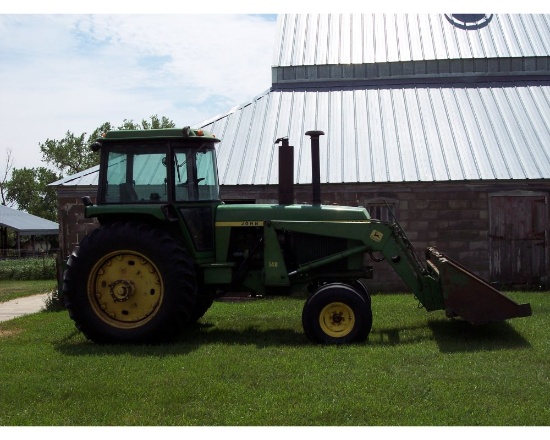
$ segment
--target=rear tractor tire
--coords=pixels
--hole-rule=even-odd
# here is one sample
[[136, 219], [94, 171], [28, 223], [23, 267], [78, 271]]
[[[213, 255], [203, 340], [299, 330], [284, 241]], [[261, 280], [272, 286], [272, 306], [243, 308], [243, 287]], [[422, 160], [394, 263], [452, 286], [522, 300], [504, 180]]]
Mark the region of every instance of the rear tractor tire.
[[320, 287], [305, 303], [302, 315], [302, 322], [305, 334], [312, 342], [328, 344], [344, 344], [363, 341], [367, 338], [372, 326], [372, 313], [369, 296], [350, 285], [338, 283], [331, 283]]
[[170, 340], [177, 335], [190, 318], [196, 301], [196, 282], [193, 264], [182, 247], [166, 232], [144, 223], [131, 221], [103, 225], [85, 237], [69, 258], [64, 276], [63, 291], [66, 307], [77, 328], [89, 339], [99, 343], [158, 343]]
[[194, 307], [191, 313], [188, 323], [191, 324], [196, 323], [199, 319], [203, 317], [213, 304], [215, 299], [215, 294], [204, 288], [199, 288], [197, 294], [196, 302]]

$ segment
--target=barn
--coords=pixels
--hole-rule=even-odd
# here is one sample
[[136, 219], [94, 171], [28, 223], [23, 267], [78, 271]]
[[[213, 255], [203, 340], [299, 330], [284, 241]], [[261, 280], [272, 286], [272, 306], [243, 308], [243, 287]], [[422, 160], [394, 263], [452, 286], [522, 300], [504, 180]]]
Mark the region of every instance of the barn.
[[[311, 153], [307, 131], [320, 129], [321, 191], [322, 203], [368, 207], [372, 217], [399, 222], [419, 254], [428, 246], [434, 246], [501, 288], [547, 288], [550, 284], [549, 220], [550, 168], [550, 15], [464, 14], [287, 14], [278, 16], [278, 36], [274, 44], [271, 87], [240, 106], [195, 125], [210, 130], [222, 139], [217, 152], [222, 199], [227, 203], [276, 203], [278, 198], [278, 139], [287, 138], [294, 149], [295, 203], [311, 202]], [[82, 217], [81, 196], [94, 194], [98, 169], [91, 169], [54, 183], [58, 189], [60, 244], [66, 255], [94, 224]], [[405, 287], [390, 267], [377, 264], [372, 287], [380, 291], [399, 291]]]

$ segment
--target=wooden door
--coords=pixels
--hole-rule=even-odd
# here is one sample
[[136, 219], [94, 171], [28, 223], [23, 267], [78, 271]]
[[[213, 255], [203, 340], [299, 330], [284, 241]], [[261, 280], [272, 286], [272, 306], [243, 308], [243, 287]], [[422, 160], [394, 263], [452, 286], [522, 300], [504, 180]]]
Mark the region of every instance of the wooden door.
[[490, 220], [489, 243], [491, 274], [491, 281], [501, 284], [539, 284], [548, 277], [546, 273], [547, 243], [546, 230], [548, 226], [548, 212], [546, 196], [512, 195], [492, 195], [490, 199]]

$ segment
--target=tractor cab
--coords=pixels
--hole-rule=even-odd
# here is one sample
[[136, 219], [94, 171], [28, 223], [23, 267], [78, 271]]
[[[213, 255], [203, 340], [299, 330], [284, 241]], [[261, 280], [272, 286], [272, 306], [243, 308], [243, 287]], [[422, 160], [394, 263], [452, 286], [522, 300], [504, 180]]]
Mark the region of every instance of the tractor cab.
[[215, 208], [221, 203], [219, 192], [215, 146], [220, 140], [207, 131], [185, 128], [175, 129], [110, 131], [94, 144], [94, 149], [101, 151], [97, 206], [87, 202], [86, 215], [97, 217], [101, 223], [112, 222], [120, 219], [141, 218], [147, 221], [154, 220], [169, 224], [173, 233], [178, 234], [196, 259], [210, 258], [214, 249], [213, 238]]
[[219, 190], [215, 154], [215, 145], [219, 140], [201, 130], [194, 131], [188, 128], [170, 130], [171, 134], [158, 130], [114, 131], [106, 133], [105, 137], [96, 144], [96, 148], [102, 149], [99, 183], [98, 204], [133, 204], [193, 202], [219, 200]]

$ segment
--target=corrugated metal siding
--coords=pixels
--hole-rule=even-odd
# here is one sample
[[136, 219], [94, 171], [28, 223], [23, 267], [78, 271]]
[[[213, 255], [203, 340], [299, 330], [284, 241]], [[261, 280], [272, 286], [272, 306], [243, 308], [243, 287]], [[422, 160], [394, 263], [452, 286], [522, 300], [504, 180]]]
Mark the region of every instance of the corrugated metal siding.
[[274, 50], [273, 67], [334, 64], [358, 64], [447, 59], [530, 57], [541, 56], [546, 57], [550, 52], [550, 16], [542, 14], [522, 14], [512, 15], [491, 14], [488, 24], [478, 29], [461, 29], [451, 23], [444, 14], [284, 14], [278, 16], [279, 28], [277, 43]]
[[542, 85], [498, 84], [490, 86], [418, 87], [359, 88], [280, 91], [270, 91], [226, 116], [200, 126], [212, 131], [222, 139], [218, 149], [218, 162], [221, 185], [253, 185], [276, 184], [278, 179], [278, 150], [274, 140], [289, 136], [290, 144], [295, 146], [295, 183], [311, 183], [310, 147], [309, 138], [303, 134], [308, 130], [324, 130], [327, 136], [321, 136], [321, 182], [330, 183], [518, 179], [550, 179], [550, 83]]

